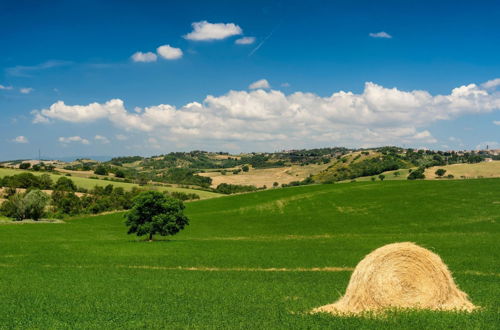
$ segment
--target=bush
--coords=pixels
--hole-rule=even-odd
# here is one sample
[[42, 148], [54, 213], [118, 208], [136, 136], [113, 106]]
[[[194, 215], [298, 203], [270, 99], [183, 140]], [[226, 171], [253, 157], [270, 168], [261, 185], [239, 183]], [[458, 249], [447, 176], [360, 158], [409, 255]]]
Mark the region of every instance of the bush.
[[224, 183], [220, 183], [214, 191], [220, 193], [225, 194], [232, 194], [236, 193], [247, 192], [256, 191], [257, 189], [258, 188], [252, 185], [236, 185]]
[[66, 177], [60, 177], [56, 182], [56, 183], [54, 186], [54, 190], [67, 191], [71, 191], [73, 192], [77, 190], [77, 188], [73, 181], [70, 179]]
[[248, 172], [249, 170], [249, 166], [248, 165], [244, 165], [242, 168], [243, 172]]
[[425, 179], [424, 171], [425, 169], [421, 167], [416, 170], [412, 171], [408, 176], [407, 178], [408, 180]]
[[446, 170], [441, 168], [439, 170], [438, 168], [435, 172], [435, 174], [439, 177], [443, 177], [446, 172]]
[[20, 169], [29, 169], [31, 166], [31, 164], [29, 163], [21, 163], [19, 166]]
[[21, 193], [17, 193], [13, 195], [5, 202], [1, 205], [1, 211], [5, 216], [14, 218], [15, 220], [19, 221], [30, 218], [36, 221], [40, 219], [45, 213], [45, 208], [50, 198], [47, 194], [37, 189], [35, 189], [25, 194]]
[[108, 171], [105, 166], [101, 165], [98, 165], [94, 171], [94, 174], [99, 175], [108, 175]]

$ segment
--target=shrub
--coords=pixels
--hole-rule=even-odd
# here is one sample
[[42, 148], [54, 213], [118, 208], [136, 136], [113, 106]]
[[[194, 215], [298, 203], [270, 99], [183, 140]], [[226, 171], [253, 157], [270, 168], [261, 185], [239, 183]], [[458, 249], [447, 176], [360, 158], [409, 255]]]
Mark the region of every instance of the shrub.
[[425, 179], [424, 171], [425, 169], [421, 167], [416, 170], [412, 171], [408, 176], [407, 178], [408, 180]]
[[27, 169], [31, 167], [31, 164], [29, 163], [21, 163], [19, 166], [20, 169]]
[[108, 171], [105, 166], [101, 165], [98, 165], [94, 171], [94, 174], [101, 175], [108, 175]]

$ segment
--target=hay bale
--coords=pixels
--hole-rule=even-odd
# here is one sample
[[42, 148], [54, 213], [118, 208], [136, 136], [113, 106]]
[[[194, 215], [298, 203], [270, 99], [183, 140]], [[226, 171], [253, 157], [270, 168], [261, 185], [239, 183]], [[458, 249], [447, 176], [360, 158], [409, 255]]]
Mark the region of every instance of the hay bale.
[[384, 309], [395, 308], [427, 309], [434, 310], [452, 310], [471, 311], [476, 308], [468, 299], [467, 294], [458, 289], [448, 269], [439, 256], [426, 249], [409, 242], [404, 242], [385, 245], [375, 250], [366, 256], [356, 267], [352, 275], [344, 296], [335, 303], [315, 308], [312, 313], [323, 312], [338, 314], [355, 314], [380, 311]]

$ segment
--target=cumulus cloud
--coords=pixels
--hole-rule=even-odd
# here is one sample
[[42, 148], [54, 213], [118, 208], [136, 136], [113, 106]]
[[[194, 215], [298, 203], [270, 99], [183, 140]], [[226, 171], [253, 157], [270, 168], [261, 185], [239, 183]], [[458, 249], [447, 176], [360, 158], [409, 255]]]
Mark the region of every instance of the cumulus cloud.
[[67, 144], [74, 142], [75, 142], [87, 145], [90, 144], [89, 140], [86, 139], [79, 136], [74, 136], [70, 137], [59, 137], [58, 140], [60, 143]]
[[493, 89], [499, 86], [500, 86], [500, 78], [495, 78], [497, 79], [490, 80], [482, 84], [481, 86], [486, 89]]
[[235, 44], [242, 45], [246, 45], [253, 44], [255, 41], [256, 40], [255, 37], [243, 37], [236, 40], [235, 39]]
[[155, 53], [149, 52], [144, 53], [142, 52], [135, 52], [131, 57], [134, 62], [154, 62], [157, 60], [157, 56]]
[[31, 88], [20, 88], [20, 93], [24, 94], [28, 94], [32, 92], [35, 89]]
[[34, 113], [36, 121], [37, 116], [49, 120], [60, 120], [70, 122], [91, 122], [101, 119], [109, 120], [116, 126], [125, 130], [142, 132], [158, 141], [168, 140], [169, 142], [203, 146], [207, 143], [262, 143], [268, 148], [276, 146], [281, 148], [323, 144], [367, 147], [388, 144], [437, 143], [427, 127], [435, 121], [452, 119], [465, 114], [480, 114], [500, 110], [500, 92], [491, 92], [475, 84], [471, 84], [455, 88], [448, 95], [432, 95], [424, 90], [403, 91], [396, 88], [387, 88], [368, 81], [362, 93], [339, 91], [324, 97], [312, 93], [298, 92], [287, 95], [280, 91], [259, 89], [248, 91], [232, 91], [220, 96], [208, 95], [202, 103], [192, 102], [180, 107], [167, 104], [146, 107], [139, 113], [126, 109], [122, 100], [114, 99], [104, 103], [93, 103], [86, 105], [67, 105], [61, 101]]
[[179, 48], [171, 47], [171, 46], [167, 44], [168, 45], [164, 45], [157, 48], [157, 53], [163, 58], [169, 60], [173, 60], [181, 58], [183, 54], [182, 50]]
[[386, 32], [382, 31], [381, 32], [373, 33], [369, 33], [369, 36], [373, 38], [384, 38], [388, 39], [392, 38], [392, 36]]
[[12, 140], [12, 141], [16, 143], [20, 143], [24, 144], [29, 143], [29, 140], [24, 136], [17, 136], [17, 137]]
[[0, 85], [0, 90], [12, 90], [13, 88], [12, 86], [8, 86]]
[[261, 79], [261, 80], [256, 81], [249, 85], [249, 89], [269, 89], [270, 87], [270, 86], [269, 82], [265, 79]]
[[99, 135], [95, 135], [94, 140], [95, 140], [103, 144], [107, 144], [110, 143], [109, 139], [104, 136]]
[[206, 21], [201, 21], [192, 23], [193, 31], [185, 35], [184, 38], [189, 40], [200, 41], [220, 40], [232, 36], [237, 35], [241, 35], [243, 32], [241, 28], [237, 25], [233, 23], [210, 23]]

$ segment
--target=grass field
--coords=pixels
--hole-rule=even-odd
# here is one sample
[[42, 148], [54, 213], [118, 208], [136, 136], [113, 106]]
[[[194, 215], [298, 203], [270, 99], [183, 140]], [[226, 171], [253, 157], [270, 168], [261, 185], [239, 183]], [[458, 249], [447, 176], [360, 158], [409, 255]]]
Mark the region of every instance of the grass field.
[[[149, 243], [127, 235], [121, 213], [71, 220], [63, 224], [0, 225], [0, 328], [258, 328], [262, 329], [323, 328], [377, 329], [390, 328], [437, 329], [448, 328], [461, 329], [498, 328], [500, 312], [500, 242], [499, 238], [500, 202], [500, 179], [480, 179], [476, 180], [455, 180], [360, 182], [350, 184], [316, 185], [272, 190], [188, 203], [186, 211], [192, 221], [187, 229], [171, 239]], [[335, 301], [345, 290], [353, 267], [370, 251], [385, 244], [400, 241], [413, 241], [439, 254], [453, 273], [459, 287], [470, 295], [472, 301], [483, 308], [471, 314], [436, 312], [400, 312], [376, 319], [307, 314], [310, 309]], [[329, 271], [325, 267], [346, 267], [341, 271]]]
[[[86, 189], [90, 189], [97, 185], [98, 186], [105, 186], [111, 184], [116, 187], [121, 187], [129, 191], [133, 187], [139, 187], [139, 185], [131, 183], [86, 178], [84, 177], [71, 176], [70, 179], [78, 186]], [[201, 199], [211, 198], [215, 197], [222, 196], [221, 194], [200, 190], [174, 187], [156, 186], [145, 186], [142, 188], [153, 189], [163, 191], [178, 191], [188, 193], [195, 193], [199, 195]], [[21, 173], [26, 171], [16, 169], [0, 168], [0, 177], [13, 175]], [[60, 175], [48, 173], [54, 181], [64, 175]], [[41, 175], [47, 172], [41, 172], [27, 171], [35, 175]]]

